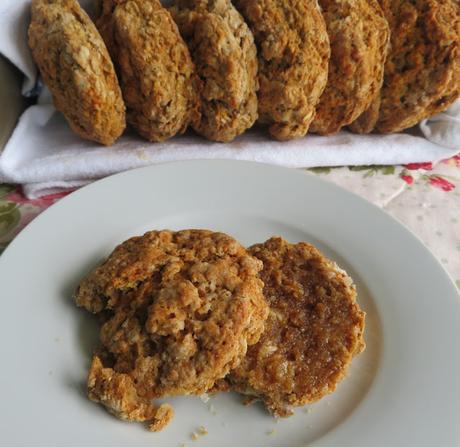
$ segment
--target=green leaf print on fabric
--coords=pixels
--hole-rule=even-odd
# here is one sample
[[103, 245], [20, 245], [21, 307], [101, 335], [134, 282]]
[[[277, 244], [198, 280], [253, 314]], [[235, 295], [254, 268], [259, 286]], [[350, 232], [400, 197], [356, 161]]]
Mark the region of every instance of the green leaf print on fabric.
[[388, 175], [395, 175], [395, 166], [391, 165], [364, 165], [362, 166], [350, 166], [347, 168], [351, 171], [359, 172], [360, 171], [365, 171], [363, 177], [368, 178], [373, 176], [377, 174]]
[[0, 200], [0, 239], [12, 230], [19, 224], [20, 220], [20, 213], [18, 205], [14, 203], [2, 200]]
[[364, 165], [360, 166], [350, 166], [347, 168], [351, 171], [366, 171], [373, 168], [371, 167], [373, 166]]
[[0, 184], [0, 199], [3, 199], [6, 195], [14, 190], [14, 187], [10, 185]]
[[[361, 171], [365, 171], [363, 178], [367, 178], [376, 174], [391, 175], [395, 174], [395, 166], [391, 165], [362, 165], [360, 166], [348, 166], [348, 170], [357, 172]], [[335, 166], [333, 167], [318, 167], [308, 168], [307, 170], [317, 174], [328, 174], [335, 169], [343, 167], [341, 166]]]
[[383, 166], [381, 169], [382, 174], [385, 175], [394, 175], [395, 173], [395, 166], [389, 165], [387, 166]]

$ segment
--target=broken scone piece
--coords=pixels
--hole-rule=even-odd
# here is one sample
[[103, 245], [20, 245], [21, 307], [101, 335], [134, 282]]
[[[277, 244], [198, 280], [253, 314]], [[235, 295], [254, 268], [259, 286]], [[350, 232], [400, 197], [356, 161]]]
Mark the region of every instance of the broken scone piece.
[[100, 359], [98, 356], [94, 356], [90, 369], [87, 383], [88, 391], [88, 395], [91, 400], [102, 403], [110, 412], [120, 419], [127, 421], [148, 422], [150, 431], [160, 431], [170, 422], [174, 415], [173, 408], [167, 404], [163, 404], [156, 408], [150, 400], [139, 397], [132, 379], [129, 375], [115, 372], [112, 368], [104, 368]]
[[268, 314], [268, 306], [262, 293], [263, 283], [257, 276], [263, 264], [251, 255], [234, 239], [227, 235], [206, 230], [184, 230], [179, 232], [165, 231], [151, 231], [142, 236], [129, 239], [117, 247], [105, 262], [90, 273], [81, 283], [76, 293], [76, 304], [98, 315], [103, 321], [100, 336], [101, 345], [92, 366], [88, 385], [91, 398], [103, 404], [115, 415], [128, 420], [153, 420], [154, 428], [162, 425], [157, 411], [148, 400], [177, 395], [202, 394], [239, 364], [246, 353], [247, 346], [258, 341]]
[[[356, 289], [350, 277], [334, 263], [323, 256], [316, 248], [306, 243], [291, 244], [279, 237], [274, 237], [264, 243], [252, 246], [248, 251], [265, 264], [260, 276], [264, 283], [264, 293], [270, 307], [270, 311], [265, 330], [258, 343], [250, 347], [240, 366], [233, 370], [226, 380], [238, 392], [261, 399], [275, 416], [288, 416], [292, 414], [292, 406], [298, 406], [313, 402], [334, 391], [339, 381], [344, 378], [353, 357], [364, 349], [363, 335], [365, 314], [356, 302]], [[222, 384], [217, 384], [217, 390], [226, 389]]]

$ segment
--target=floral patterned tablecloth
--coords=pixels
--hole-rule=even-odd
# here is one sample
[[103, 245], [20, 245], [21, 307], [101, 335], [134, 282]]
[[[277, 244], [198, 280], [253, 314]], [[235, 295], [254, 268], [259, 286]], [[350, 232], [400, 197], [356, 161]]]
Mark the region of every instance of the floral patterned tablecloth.
[[[460, 154], [452, 158], [436, 163], [417, 163], [401, 166], [363, 166], [331, 168], [314, 168], [309, 170], [320, 176], [358, 194], [382, 208], [413, 231], [434, 254], [448, 271], [460, 290]], [[68, 193], [50, 195], [39, 199], [29, 200], [24, 197], [19, 186], [0, 185], [0, 252], [4, 250], [10, 241], [36, 216]]]

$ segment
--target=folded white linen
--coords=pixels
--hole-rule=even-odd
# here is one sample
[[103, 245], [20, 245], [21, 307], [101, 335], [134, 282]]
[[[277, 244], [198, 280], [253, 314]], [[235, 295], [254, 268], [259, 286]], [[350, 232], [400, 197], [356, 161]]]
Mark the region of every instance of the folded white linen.
[[[419, 127], [403, 133], [388, 135], [355, 135], [346, 131], [327, 137], [308, 135], [302, 139], [285, 142], [278, 142], [269, 139], [263, 129], [252, 129], [231, 143], [211, 143], [190, 132], [163, 143], [152, 144], [128, 132], [112, 147], [105, 147], [83, 140], [73, 133], [63, 118], [50, 103], [51, 98], [45, 88], [42, 93], [38, 104], [27, 109], [21, 117], [12, 135], [0, 156], [0, 182], [18, 183], [23, 185], [25, 192], [30, 198], [75, 187], [113, 173], [145, 165], [191, 159], [229, 159], [250, 160], [292, 167], [315, 167], [322, 166], [398, 164], [433, 161], [451, 157], [460, 151], [460, 100], [445, 112], [422, 122]], [[35, 68], [31, 60], [26, 41], [26, 33], [30, 3], [26, 0], [3, 0], [0, 9], [0, 51], [23, 72], [27, 80], [24, 91], [29, 91], [34, 84]]]

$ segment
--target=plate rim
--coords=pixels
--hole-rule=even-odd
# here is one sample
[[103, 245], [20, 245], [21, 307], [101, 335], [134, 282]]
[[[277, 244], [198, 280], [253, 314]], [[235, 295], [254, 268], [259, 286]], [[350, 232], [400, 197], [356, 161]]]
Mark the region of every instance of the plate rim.
[[358, 201], [372, 208], [383, 216], [402, 228], [415, 240], [422, 245], [425, 250], [443, 271], [451, 284], [460, 297], [460, 291], [456, 285], [454, 280], [449, 272], [427, 246], [422, 239], [417, 236], [405, 223], [400, 221], [377, 205], [361, 196], [355, 192], [322, 178], [307, 170], [308, 168], [294, 168], [253, 161], [239, 160], [215, 159], [193, 159], [192, 160], [168, 161], [152, 165], [138, 167], [119, 172], [100, 178], [73, 191], [50, 206], [38, 215], [21, 230], [8, 245], [0, 255], [0, 261], [4, 256], [23, 234], [25, 231], [29, 231], [31, 227], [50, 212], [70, 200], [78, 200], [79, 195], [83, 190], [85, 193], [103, 183], [113, 181], [128, 174], [147, 171], [159, 168], [166, 166], [206, 164], [220, 164], [251, 165], [255, 167], [263, 166], [277, 170], [281, 170], [299, 173], [313, 178], [321, 184], [327, 185], [333, 189], [340, 191], [352, 196]]
[[[440, 262], [419, 238], [406, 226], [397, 220], [373, 203], [350, 191], [324, 179], [318, 177], [307, 171], [270, 165], [254, 162], [218, 160], [190, 160], [192, 161], [173, 162], [138, 168], [109, 176], [84, 187], [67, 196], [41, 214], [23, 230], [7, 248], [0, 257], [0, 279], [2, 275], [2, 266], [9, 256], [8, 252], [14, 252], [16, 245], [21, 243], [22, 238], [27, 237], [27, 233], [33, 231], [34, 226], [39, 224], [42, 219], [47, 219], [50, 214], [54, 212], [59, 213], [59, 208], [73, 201], [81, 201], [80, 195], [90, 193], [92, 188], [98, 188], [98, 184], [105, 182], [116, 181], [117, 178], [127, 175], [135, 175], [140, 171], [147, 171], [159, 168], [165, 166], [180, 165], [201, 165], [205, 164], [217, 165], [222, 164], [228, 166], [229, 164], [258, 166], [257, 168], [264, 169], [267, 167], [276, 171], [285, 171], [295, 175], [308, 177], [314, 183], [321, 184], [333, 191], [337, 191], [350, 197], [354, 197], [354, 200], [369, 209], [373, 209], [375, 214], [376, 209], [379, 218], [397, 227], [400, 231], [404, 231], [405, 236], [422, 248], [424, 253], [437, 268], [436, 275], [442, 274], [442, 279], [451, 289], [456, 297], [460, 296], [457, 288], [453, 280]], [[318, 445], [324, 445], [320, 442], [315, 441], [311, 444]]]

